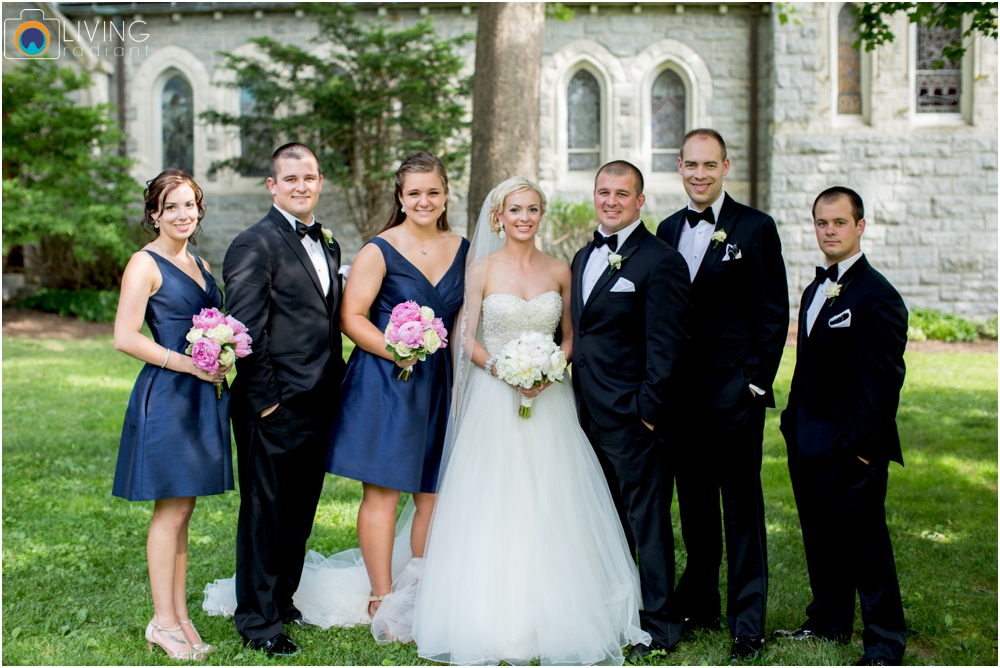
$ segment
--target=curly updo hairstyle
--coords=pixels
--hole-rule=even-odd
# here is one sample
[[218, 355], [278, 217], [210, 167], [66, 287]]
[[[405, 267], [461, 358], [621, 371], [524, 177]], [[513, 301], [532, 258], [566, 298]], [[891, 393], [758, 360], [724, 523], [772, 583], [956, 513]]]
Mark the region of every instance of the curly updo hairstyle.
[[539, 186], [522, 176], [515, 176], [501, 183], [494, 189], [490, 200], [489, 217], [491, 229], [494, 233], [499, 233], [500, 227], [499, 214], [503, 208], [505, 199], [511, 195], [528, 190], [535, 192], [539, 197], [542, 215], [547, 211], [547, 198]]
[[192, 245], [197, 245], [197, 238], [201, 232], [201, 222], [206, 213], [203, 191], [186, 171], [172, 168], [168, 168], [146, 183], [147, 187], [144, 192], [144, 216], [141, 222], [142, 228], [155, 237], [159, 236], [160, 230], [154, 226], [155, 220], [159, 218], [162, 213], [166, 197], [179, 186], [186, 184], [190, 186], [194, 192], [198, 215], [195, 231], [188, 240]]
[[[446, 197], [449, 191], [448, 176], [443, 162], [436, 156], [428, 152], [421, 151], [408, 156], [404, 159], [396, 173], [391, 213], [381, 232], [402, 224], [406, 217], [402, 209], [401, 198], [404, 179], [408, 175], [414, 173], [426, 173], [435, 172], [442, 179]], [[437, 222], [437, 228], [443, 230], [450, 230], [447, 218], [447, 211], [444, 211]]]

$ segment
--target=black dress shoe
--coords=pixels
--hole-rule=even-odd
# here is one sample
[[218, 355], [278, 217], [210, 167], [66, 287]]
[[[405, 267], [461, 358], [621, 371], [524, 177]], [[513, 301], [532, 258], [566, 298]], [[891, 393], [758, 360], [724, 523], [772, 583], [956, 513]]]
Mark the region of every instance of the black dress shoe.
[[771, 636], [777, 639], [788, 639], [796, 641], [801, 641], [814, 639], [832, 641], [840, 644], [845, 645], [850, 643], [850, 636], [845, 634], [825, 635], [803, 627], [793, 630], [775, 630]]
[[730, 654], [730, 659], [734, 661], [740, 661], [754, 658], [763, 650], [763, 638], [748, 637], [744, 636], [742, 637], [736, 637], [732, 646]]
[[863, 657], [854, 665], [859, 666], [885, 666], [889, 665], [885, 661], [878, 659], [867, 657]]
[[263, 642], [252, 641], [248, 639], [244, 641], [244, 646], [263, 651], [271, 656], [278, 657], [289, 656], [299, 651], [301, 648], [284, 633], [280, 633], [268, 640]]
[[677, 647], [667, 647], [657, 641], [653, 641], [648, 645], [634, 645], [626, 657], [625, 662], [629, 664], [634, 664], [647, 657], [654, 651], [673, 652]]
[[292, 625], [300, 627], [305, 627], [309, 625], [307, 622], [305, 622], [301, 616], [283, 619], [283, 625]]
[[710, 619], [693, 618], [685, 618], [683, 628], [684, 633], [694, 632], [700, 630], [708, 632], [719, 632], [721, 625], [720, 619], [718, 617]]

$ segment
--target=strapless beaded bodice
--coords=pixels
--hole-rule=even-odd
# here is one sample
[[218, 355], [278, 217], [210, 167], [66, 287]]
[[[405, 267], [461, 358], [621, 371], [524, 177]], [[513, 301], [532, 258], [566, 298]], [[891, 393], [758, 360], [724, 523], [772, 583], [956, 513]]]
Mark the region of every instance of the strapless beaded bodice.
[[563, 307], [561, 295], [555, 291], [549, 291], [539, 295], [528, 301], [512, 295], [496, 293], [487, 296], [483, 301], [483, 344], [491, 356], [499, 356], [504, 345], [508, 342], [518, 337], [524, 332], [536, 332], [552, 336], [561, 318]]

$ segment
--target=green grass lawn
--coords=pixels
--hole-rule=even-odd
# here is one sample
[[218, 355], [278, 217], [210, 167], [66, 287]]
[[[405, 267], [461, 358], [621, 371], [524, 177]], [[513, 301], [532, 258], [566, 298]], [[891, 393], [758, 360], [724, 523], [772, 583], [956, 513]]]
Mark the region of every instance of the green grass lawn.
[[[75, 341], [3, 339], [3, 579], [2, 660], [4, 664], [170, 664], [164, 653], [148, 654], [142, 632], [152, 614], [144, 550], [152, 503], [130, 503], [110, 496], [123, 416], [140, 363], [114, 351], [110, 338]], [[913, 354], [907, 355], [908, 372], [898, 418], [907, 467], [891, 466], [887, 509], [910, 636], [905, 662], [916, 664], [997, 664], [997, 500], [997, 354]], [[200, 499], [191, 526], [189, 601], [192, 616], [207, 641], [217, 646], [208, 664], [420, 664], [414, 646], [376, 646], [365, 626], [352, 629], [294, 629], [292, 635], [307, 651], [278, 663], [243, 648], [231, 620], [207, 617], [200, 609], [204, 583], [233, 573], [238, 493]], [[771, 580], [767, 631], [798, 626], [810, 597], [798, 521], [775, 411], [768, 413], [763, 470]], [[357, 482], [328, 475], [309, 547], [325, 554], [356, 546], [355, 519], [362, 489]], [[859, 635], [848, 648], [826, 643], [768, 642], [758, 664], [851, 664], [862, 655]], [[727, 663], [730, 641], [726, 632], [687, 636], [676, 653], [654, 659], [663, 664]], [[775, 387], [778, 404], [785, 404], [794, 356], [788, 349]], [[675, 518], [678, 569], [686, 558]]]

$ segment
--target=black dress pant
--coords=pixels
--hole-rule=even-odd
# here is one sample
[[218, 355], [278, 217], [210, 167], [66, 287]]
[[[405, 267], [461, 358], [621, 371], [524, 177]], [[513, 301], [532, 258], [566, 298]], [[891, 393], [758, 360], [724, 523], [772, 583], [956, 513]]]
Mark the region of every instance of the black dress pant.
[[594, 422], [584, 404], [582, 424], [604, 472], [632, 554], [638, 558], [643, 609], [640, 613], [641, 626], [655, 641], [671, 648], [680, 640], [683, 620], [675, 620], [670, 613], [675, 572], [673, 536], [670, 520], [671, 487], [664, 489], [660, 445], [650, 430], [639, 420], [633, 425], [618, 430], [605, 430]]
[[296, 412], [282, 405], [265, 417], [246, 415], [234, 416], [233, 425], [237, 447], [241, 501], [237, 532], [236, 587], [237, 607], [234, 617], [237, 629], [243, 638], [260, 644], [281, 632], [283, 619], [297, 618], [300, 614], [293, 605], [292, 597], [298, 587], [304, 562], [306, 542], [310, 534], [323, 482], [332, 421], [325, 411]]
[[682, 532], [687, 553], [687, 564], [677, 586], [675, 609], [681, 616], [690, 618], [692, 624], [717, 629], [720, 616], [719, 574], [722, 558], [722, 537], [724, 528], [728, 573], [726, 616], [731, 637], [764, 637], [768, 576], [764, 511], [760, 478], [765, 407], [747, 393], [744, 404], [730, 415], [692, 414], [687, 424], [685, 436], [676, 449], [676, 480]]
[[803, 459], [790, 450], [788, 461], [802, 532], [813, 599], [807, 609], [808, 620], [803, 626], [824, 637], [849, 641], [853, 630], [856, 590], [859, 598], [864, 628], [863, 637], [866, 658], [881, 660], [890, 665], [900, 665], [905, 648], [907, 635], [892, 547], [885, 519], [885, 502], [887, 482], [887, 464], [873, 462], [867, 466], [849, 451]]

